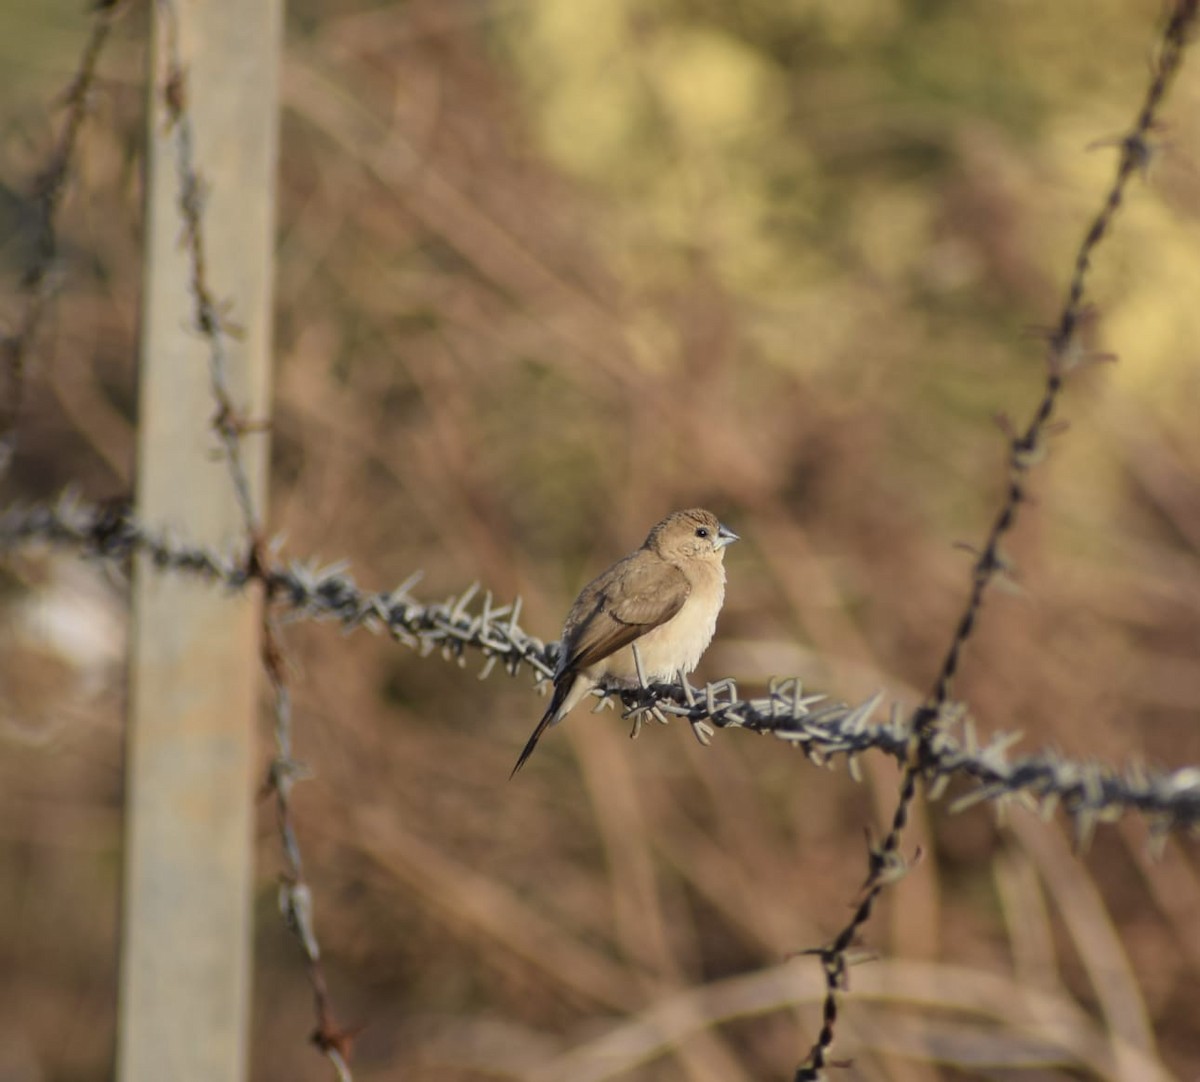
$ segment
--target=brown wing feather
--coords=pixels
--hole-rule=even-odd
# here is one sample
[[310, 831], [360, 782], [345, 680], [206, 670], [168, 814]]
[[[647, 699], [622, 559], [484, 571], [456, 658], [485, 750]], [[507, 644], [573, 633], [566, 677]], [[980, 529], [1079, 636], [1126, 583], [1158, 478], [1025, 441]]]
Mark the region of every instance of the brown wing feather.
[[567, 621], [564, 636], [565, 654], [560, 662], [556, 682], [565, 673], [585, 669], [628, 645], [649, 631], [669, 620], [679, 612], [691, 592], [690, 584], [681, 570], [651, 552], [641, 550], [617, 564], [583, 590]]

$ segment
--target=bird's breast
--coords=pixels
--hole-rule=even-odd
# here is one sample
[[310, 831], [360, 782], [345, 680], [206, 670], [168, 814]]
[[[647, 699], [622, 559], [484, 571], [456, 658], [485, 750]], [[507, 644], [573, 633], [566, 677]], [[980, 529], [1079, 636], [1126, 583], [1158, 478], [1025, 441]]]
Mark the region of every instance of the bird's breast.
[[[718, 615], [724, 600], [725, 583], [723, 568], [717, 567], [720, 574], [708, 575], [693, 583], [692, 592], [680, 610], [674, 617], [637, 639], [636, 644], [644, 673], [649, 680], [660, 681], [673, 680], [681, 669], [688, 674], [695, 669], [714, 635]], [[597, 677], [632, 683], [638, 678], [632, 646], [621, 649], [593, 668]]]

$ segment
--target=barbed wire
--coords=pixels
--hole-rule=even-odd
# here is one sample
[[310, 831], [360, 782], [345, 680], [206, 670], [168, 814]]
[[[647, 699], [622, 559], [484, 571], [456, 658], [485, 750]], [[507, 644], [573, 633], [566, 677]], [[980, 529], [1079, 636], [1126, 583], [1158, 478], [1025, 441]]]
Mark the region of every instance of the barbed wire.
[[[260, 567], [264, 558], [262, 527], [242, 449], [242, 438], [268, 429], [265, 421], [248, 418], [236, 404], [229, 379], [229, 338], [238, 330], [227, 315], [232, 306], [218, 301], [209, 280], [203, 225], [205, 184], [196, 161], [194, 129], [188, 107], [188, 84], [179, 44], [179, 16], [173, 0], [157, 0], [164, 45], [165, 71], [160, 93], [174, 144], [179, 216], [183, 226], [183, 244], [188, 259], [195, 328], [207, 343], [210, 392], [216, 407], [211, 426], [221, 445], [245, 528], [248, 568]], [[285, 869], [280, 882], [280, 910], [301, 947], [314, 1000], [316, 1024], [311, 1040], [332, 1063], [340, 1082], [353, 1082], [349, 1062], [355, 1030], [340, 1027], [336, 1019], [315, 928], [313, 897], [304, 873], [304, 862], [292, 811], [292, 791], [296, 782], [308, 776], [308, 771], [293, 756], [293, 718], [284, 649], [265, 600], [262, 608], [260, 655], [272, 696], [275, 750], [263, 787], [263, 795], [273, 797]], [[247, 580], [269, 581], [262, 575], [253, 574]]]
[[[259, 581], [279, 620], [331, 620], [347, 631], [362, 628], [388, 635], [426, 657], [436, 652], [461, 665], [473, 654], [482, 658], [481, 679], [499, 667], [514, 677], [527, 665], [536, 684], [545, 686], [555, 671], [559, 645], [528, 634], [519, 624], [521, 600], [496, 605], [492, 594], [477, 584], [440, 602], [423, 602], [410, 593], [419, 575], [386, 592], [360, 589], [342, 565], [319, 567], [301, 562], [249, 561], [242, 551], [195, 544], [136, 521], [125, 509], [89, 504], [68, 491], [53, 502], [12, 507], [0, 514], [0, 552], [38, 542], [65, 547], [85, 557], [125, 565], [139, 552], [163, 570], [197, 577], [238, 592]], [[1016, 799], [1048, 816], [1059, 806], [1071, 820], [1080, 845], [1086, 843], [1096, 825], [1132, 810], [1143, 815], [1156, 839], [1181, 830], [1200, 830], [1200, 765], [1162, 772], [1137, 763], [1121, 768], [1070, 759], [1050, 750], [1010, 759], [1019, 733], [1001, 733], [981, 742], [963, 705], [947, 701], [928, 731], [920, 775], [937, 799], [956, 778], [972, 786], [953, 801], [952, 809]], [[772, 680], [765, 695], [741, 698], [734, 680], [722, 680], [695, 687], [686, 682], [598, 692], [601, 697], [620, 701], [634, 725], [651, 715], [687, 721], [705, 741], [712, 729], [740, 728], [775, 735], [821, 766], [841, 760], [857, 778], [859, 755], [879, 751], [905, 764], [915, 735], [908, 712], [898, 705], [886, 708], [881, 694], [854, 706], [807, 693], [798, 677]], [[888, 868], [895, 875], [903, 869], [894, 862]]]
[[[965, 706], [951, 697], [963, 650], [974, 632], [988, 587], [1013, 569], [1001, 546], [1027, 499], [1026, 476], [1043, 455], [1065, 378], [1090, 359], [1081, 341], [1086, 285], [1095, 249], [1108, 233], [1131, 179], [1151, 157], [1150, 139], [1171, 80], [1180, 65], [1200, 0], [1176, 0], [1166, 24], [1149, 86], [1133, 127], [1120, 141], [1116, 176], [1077, 251], [1063, 307], [1047, 339], [1046, 382], [1032, 419], [1021, 432], [1002, 420], [1008, 440], [1009, 481], [1004, 500], [973, 566], [971, 590], [928, 699], [915, 711], [884, 705], [882, 695], [853, 706], [806, 693], [798, 677], [773, 681], [763, 696], [741, 697], [734, 681], [650, 685], [600, 696], [621, 703], [635, 727], [648, 718], [686, 720], [704, 742], [715, 728], [743, 728], [774, 735], [821, 765], [843, 762], [856, 778], [858, 756], [880, 751], [902, 764], [903, 774], [889, 832], [870, 852], [868, 878], [852, 918], [829, 946], [818, 949], [826, 980], [822, 1029], [795, 1081], [819, 1078], [829, 1059], [852, 945], [869, 919], [879, 894], [907, 870], [899, 849], [919, 785], [935, 800], [955, 781], [968, 787], [952, 807], [1019, 800], [1048, 815], [1060, 806], [1070, 818], [1078, 841], [1085, 844], [1097, 824], [1134, 810], [1144, 816], [1155, 839], [1200, 827], [1200, 766], [1160, 772], [1136, 763], [1121, 768], [1067, 759], [1050, 750], [1009, 759], [1017, 734], [1001, 734], [981, 743]], [[263, 591], [262, 661], [273, 695], [275, 753], [263, 791], [274, 799], [286, 870], [280, 888], [281, 911], [301, 945], [314, 995], [317, 1029], [312, 1038], [346, 1081], [352, 1035], [335, 1021], [313, 921], [313, 905], [290, 807], [293, 786], [306, 772], [293, 756], [292, 709], [278, 625], [287, 620], [322, 619], [388, 634], [426, 656], [438, 652], [462, 665], [477, 654], [484, 678], [498, 666], [515, 677], [526, 664], [539, 687], [553, 675], [559, 644], [538, 640], [519, 627], [520, 601], [500, 606], [478, 584], [441, 602], [422, 602], [411, 594], [415, 579], [385, 593], [361, 590], [343, 567], [277, 561], [265, 540], [241, 450], [241, 439], [266, 425], [240, 413], [228, 382], [229, 341], [237, 330], [210, 285], [203, 238], [205, 184], [197, 164], [174, 0], [156, 0], [163, 17], [167, 70], [160, 91], [175, 144], [179, 211], [189, 262], [194, 324], [207, 343], [214, 430], [222, 446], [245, 526], [245, 540], [225, 553], [138, 522], [125, 509], [89, 505], [69, 493], [50, 503], [17, 506], [0, 513], [0, 549], [45, 541], [106, 562], [125, 564], [138, 552], [165, 571], [201, 577], [236, 592], [259, 585]], [[68, 111], [62, 134], [37, 182], [38, 248], [21, 286], [26, 300], [14, 333], [0, 341], [0, 358], [10, 397], [0, 408], [0, 475], [14, 453], [27, 358], [51, 295], [51, 272], [58, 252], [54, 221], [69, 173], [101, 49], [122, 0], [101, 0], [81, 64], [65, 96]]]
[[0, 478], [6, 474], [16, 453], [25, 398], [27, 370], [30, 355], [54, 291], [54, 269], [59, 250], [56, 220], [76, 154], [80, 133], [86, 118], [103, 50], [125, 0], [100, 0], [95, 4], [91, 28], [73, 76], [60, 98], [66, 112], [58, 138], [32, 184], [31, 200], [34, 220], [34, 251], [20, 282], [21, 304], [12, 331], [0, 337], [0, 379], [5, 384], [0, 406]]
[[[1027, 496], [1026, 479], [1032, 467], [1044, 457], [1053, 416], [1066, 377], [1085, 363], [1102, 358], [1087, 353], [1079, 333], [1086, 313], [1083, 297], [1094, 251], [1110, 230], [1131, 178], [1146, 166], [1151, 155], [1150, 138], [1169, 85], [1181, 64], [1200, 0], [1176, 0], [1162, 33], [1150, 81], [1132, 128], [1118, 143], [1119, 157], [1115, 176], [1077, 251], [1062, 309], [1048, 337], [1045, 382], [1041, 398], [1026, 428], [1018, 433], [1004, 417], [999, 421], [1008, 439], [1009, 481], [1003, 501], [973, 566], [972, 587], [928, 699], [912, 714], [897, 802], [888, 832], [880, 844], [870, 849], [868, 875], [852, 917], [828, 945], [813, 952], [820, 957], [826, 984], [820, 1033], [794, 1076], [794, 1082], [814, 1082], [821, 1077], [834, 1041], [840, 995], [846, 986], [849, 953], [882, 891], [903, 875], [907, 864], [899, 849], [920, 782], [927, 779], [947, 717], [962, 710], [950, 697], [963, 652], [977, 624], [986, 592], [995, 580], [1012, 572], [1012, 563], [1002, 550], [1002, 542], [1014, 526]], [[1095, 793], [1104, 789], [1100, 774], [1085, 766], [1076, 779]], [[1005, 781], [985, 782], [978, 799], [986, 799], [989, 792], [1005, 792]], [[1094, 821], [1091, 811], [1082, 819], [1076, 817], [1076, 833], [1089, 834]], [[1035, 777], [1051, 763], [1045, 760], [1027, 765]], [[1193, 781], [1190, 770], [1183, 773], [1190, 789]]]
[[183, 227], [182, 243], [189, 260], [194, 326], [207, 343], [210, 392], [217, 407], [211, 425], [221, 442], [247, 532], [252, 538], [259, 533], [259, 520], [240, 443], [245, 434], [266, 429], [264, 422], [246, 418], [236, 405], [230, 385], [228, 339], [237, 329], [227, 315], [231, 305], [217, 301], [208, 279], [208, 259], [204, 240], [203, 221], [206, 184], [196, 163], [194, 130], [188, 107], [188, 86], [179, 46], [179, 17], [172, 0], [157, 0], [163, 31], [166, 70], [161, 92], [169, 129], [174, 141], [179, 214]]

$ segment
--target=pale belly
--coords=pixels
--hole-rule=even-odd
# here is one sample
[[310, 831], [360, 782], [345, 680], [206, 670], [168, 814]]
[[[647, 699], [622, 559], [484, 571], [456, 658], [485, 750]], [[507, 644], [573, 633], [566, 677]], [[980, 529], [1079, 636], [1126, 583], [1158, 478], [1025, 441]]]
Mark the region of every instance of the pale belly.
[[[693, 672], [714, 636], [717, 618], [723, 599], [723, 587], [702, 603], [700, 598], [693, 597], [675, 617], [639, 638], [636, 643], [644, 675], [651, 682], [673, 681], [681, 669], [685, 673]], [[624, 648], [586, 671], [592, 680], [611, 684], [637, 684], [637, 673], [632, 646]]]

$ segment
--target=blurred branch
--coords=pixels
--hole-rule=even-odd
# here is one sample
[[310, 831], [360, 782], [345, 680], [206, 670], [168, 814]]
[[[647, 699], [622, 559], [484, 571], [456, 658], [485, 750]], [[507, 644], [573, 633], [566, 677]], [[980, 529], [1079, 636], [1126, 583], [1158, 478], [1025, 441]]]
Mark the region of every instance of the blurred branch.
[[122, 0], [100, 0], [95, 6], [91, 29], [75, 72], [60, 100], [67, 110], [62, 129], [45, 163], [34, 181], [31, 200], [34, 217], [34, 253], [20, 281], [21, 309], [15, 321], [15, 329], [0, 338], [0, 379], [5, 385], [0, 402], [0, 477], [7, 471], [17, 448], [29, 357], [55, 287], [52, 273], [58, 254], [58, 240], [55, 221], [76, 155], [80, 132], [87, 114], [101, 56], [116, 17], [122, 7]]
[[[425, 657], [437, 651], [464, 666], [471, 655], [480, 656], [485, 677], [499, 664], [512, 676], [527, 664], [538, 684], [552, 677], [559, 647], [528, 634], [519, 626], [520, 602], [499, 606], [477, 584], [441, 602], [423, 603], [409, 593], [416, 577], [387, 593], [361, 590], [343, 568], [247, 559], [247, 553], [195, 545], [137, 522], [119, 510], [87, 504], [67, 493], [53, 503], [13, 507], [0, 514], [0, 552], [39, 541], [66, 547], [87, 557], [124, 565], [136, 553], [144, 553], [162, 570], [199, 577], [237, 592], [260, 580], [278, 619], [334, 620], [347, 630], [361, 628], [387, 633]], [[954, 801], [953, 809], [1016, 798], [1048, 815], [1060, 805], [1072, 820], [1080, 844], [1087, 841], [1097, 822], [1112, 821], [1128, 810], [1142, 813], [1155, 837], [1200, 826], [1200, 765], [1166, 772], [1131, 764], [1122, 769], [1064, 758], [1049, 750], [1010, 760], [1017, 734], [1001, 734], [981, 745], [963, 706], [947, 702], [927, 729], [920, 775], [936, 798], [957, 778], [973, 787]], [[822, 766], [840, 756], [855, 775], [858, 755], [874, 750], [906, 763], [915, 734], [899, 705], [881, 718], [882, 695], [853, 706], [805, 694], [798, 678], [773, 681], [766, 695], [742, 699], [732, 679], [694, 687], [689, 684], [660, 684], [603, 694], [623, 701], [627, 716], [636, 722], [652, 713], [718, 728], [742, 728], [777, 736]]]
[[[961, 710], [950, 697], [963, 650], [975, 630], [987, 589], [1013, 567], [1001, 548], [1003, 540], [1016, 524], [1020, 509], [1027, 500], [1026, 479], [1032, 467], [1044, 457], [1052, 419], [1066, 376], [1083, 365], [1101, 359], [1087, 353], [1079, 332], [1086, 313], [1084, 296], [1094, 250], [1109, 232], [1133, 174], [1145, 168], [1151, 154], [1150, 137], [1168, 88], [1179, 67], [1200, 5], [1200, 0], [1177, 0], [1164, 29], [1148, 87], [1132, 127], [1118, 143], [1120, 152], [1115, 176], [1076, 253], [1064, 303], [1049, 338], [1045, 382], [1041, 398], [1024, 430], [1017, 432], [1006, 419], [1000, 419], [1009, 445], [1009, 482], [1005, 497], [974, 565], [972, 587], [928, 699], [912, 716], [898, 799], [888, 833], [881, 844], [870, 851], [868, 876], [854, 914], [830, 944], [819, 951], [826, 982], [822, 1028], [808, 1055], [795, 1074], [795, 1082], [811, 1082], [821, 1077], [833, 1042], [840, 994], [846, 983], [849, 950], [871, 915], [879, 894], [907, 870], [900, 846], [920, 781], [930, 778], [930, 766], [940, 761], [939, 742], [943, 739], [946, 717]], [[1035, 777], [1054, 776], [1051, 793], [1082, 787], [1083, 801], [1073, 811], [1077, 836], [1086, 840], [1097, 814], [1103, 814], [1108, 806], [1101, 795], [1108, 779], [1096, 767], [1077, 765], [1062, 773], [1046, 755], [1021, 765]], [[983, 781], [977, 800], [1011, 791], [1008, 776]], [[1193, 791], [1200, 774], [1187, 769], [1175, 777]], [[1020, 791], [1038, 791], [1037, 784]]]
[[[1017, 978], [987, 974], [961, 966], [885, 958], [856, 977], [856, 997], [872, 1005], [866, 1021], [855, 1029], [856, 1042], [864, 1049], [901, 1051], [906, 1057], [937, 1061], [970, 1077], [997, 1077], [996, 1072], [1043, 1068], [1053, 1062], [1061, 1073], [1075, 1068], [1090, 1078], [1167, 1082], [1172, 1077], [1152, 1055], [1125, 1042], [1110, 1042], [1103, 1027], [1065, 994], [1030, 987]], [[799, 1005], [819, 1003], [824, 992], [818, 976], [788, 963], [667, 994], [634, 1014], [520, 1076], [527, 1082], [601, 1082], [628, 1077], [629, 1072], [680, 1045], [707, 1028]], [[916, 1003], [928, 1013], [917, 1015], [911, 1009]]]

